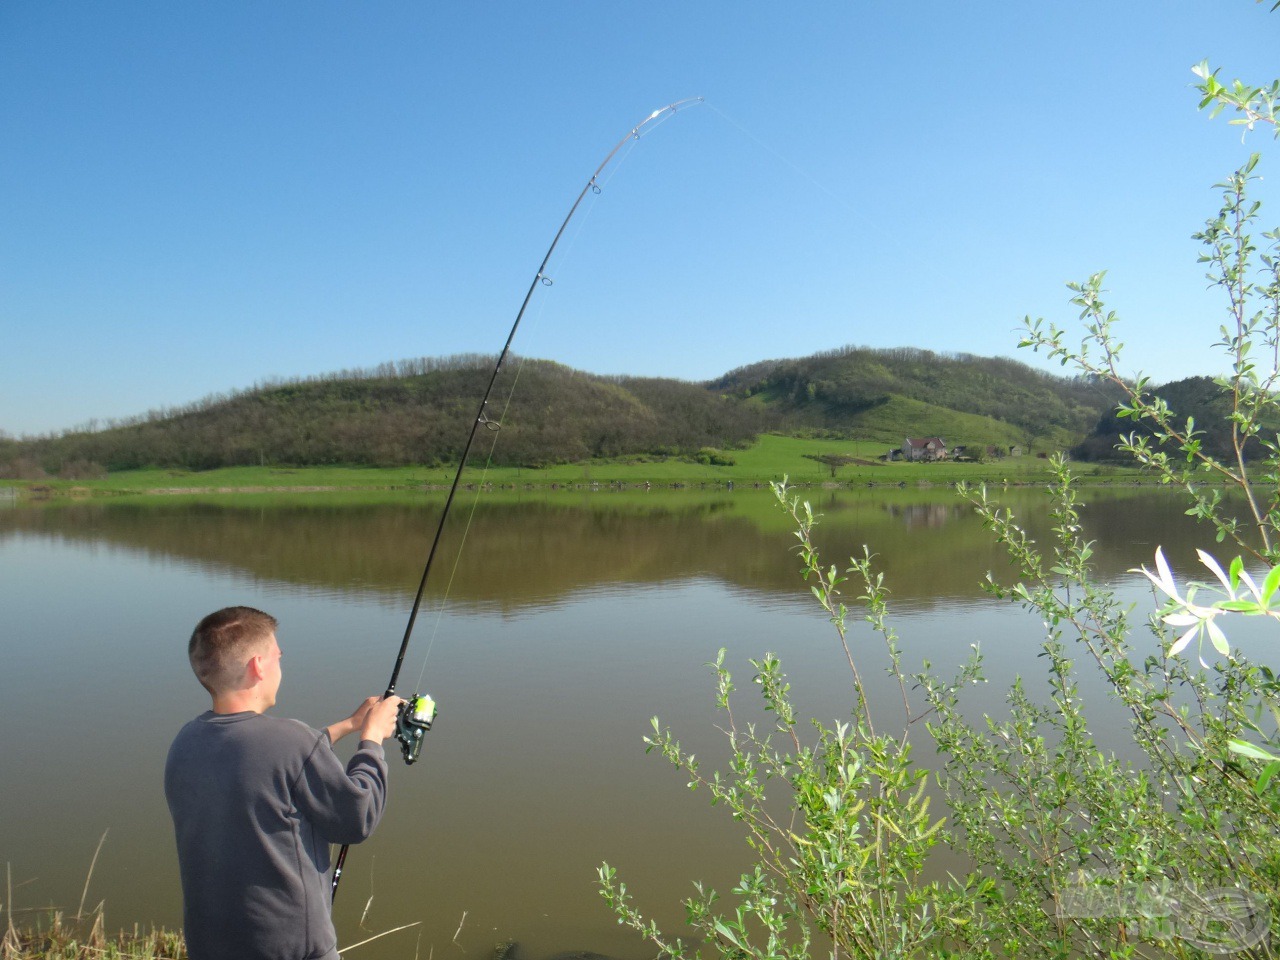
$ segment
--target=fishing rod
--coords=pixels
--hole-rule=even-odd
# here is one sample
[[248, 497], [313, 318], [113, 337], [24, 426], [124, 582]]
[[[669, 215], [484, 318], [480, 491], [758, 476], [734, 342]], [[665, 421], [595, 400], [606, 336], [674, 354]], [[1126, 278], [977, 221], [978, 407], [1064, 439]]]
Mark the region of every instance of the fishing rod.
[[[551, 242], [531, 282], [496, 362], [472, 424], [441, 514], [414, 599], [392, 673], [383, 700], [394, 693], [448, 516], [474, 442], [481, 429], [498, 430], [501, 422], [489, 419], [486, 412], [490, 398], [522, 319], [537, 287], [552, 284], [545, 270], [565, 231], [587, 194], [601, 192], [599, 176], [627, 143], [640, 138], [645, 128], [667, 119], [683, 107], [703, 102], [704, 97], [693, 97], [674, 102], [658, 109], [628, 131], [609, 152], [592, 174], [573, 203]], [[431, 729], [437, 710], [436, 702], [428, 695], [415, 694], [399, 706], [395, 736], [400, 743], [406, 764], [415, 763], [425, 734]], [[349, 845], [343, 845], [336, 861], [330, 895], [335, 899]]]

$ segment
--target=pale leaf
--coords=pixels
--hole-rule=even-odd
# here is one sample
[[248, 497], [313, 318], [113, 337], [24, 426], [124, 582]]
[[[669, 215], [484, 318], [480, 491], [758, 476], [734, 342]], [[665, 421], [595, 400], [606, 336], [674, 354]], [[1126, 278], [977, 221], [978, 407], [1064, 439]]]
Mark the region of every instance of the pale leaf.
[[1228, 656], [1230, 651], [1229, 643], [1225, 635], [1219, 626], [1212, 620], [1208, 620], [1205, 624], [1207, 628], [1209, 636], [1216, 650], [1223, 656]]
[[1145, 568], [1141, 568], [1141, 572], [1147, 576], [1155, 586], [1174, 599], [1180, 599], [1171, 571], [1161, 549], [1157, 547], [1155, 554], [1155, 560], [1158, 576], [1150, 573]]
[[1234, 598], [1234, 592], [1229, 579], [1214, 557], [1203, 550], [1197, 548], [1197, 554], [1202, 564], [1211, 570], [1222, 584], [1228, 595]]
[[1248, 588], [1250, 592], [1259, 603], [1262, 604], [1262, 593], [1247, 571], [1241, 570], [1240, 575], [1240, 579]]
[[1200, 628], [1198, 624], [1188, 630], [1172, 644], [1169, 650], [1169, 655], [1173, 656], [1181, 653], [1198, 633]]

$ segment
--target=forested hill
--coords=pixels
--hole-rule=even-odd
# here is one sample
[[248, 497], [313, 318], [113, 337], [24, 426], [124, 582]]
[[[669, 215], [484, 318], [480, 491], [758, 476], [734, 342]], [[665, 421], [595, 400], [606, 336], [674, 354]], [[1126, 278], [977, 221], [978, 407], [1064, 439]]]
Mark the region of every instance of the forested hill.
[[[1209, 377], [1198, 376], [1171, 382], [1148, 391], [1145, 396], [1148, 401], [1157, 395], [1172, 411], [1174, 424], [1181, 428], [1189, 418], [1193, 419], [1200, 450], [1221, 461], [1234, 460], [1236, 456], [1232, 433], [1234, 404], [1231, 391]], [[1098, 420], [1089, 436], [1070, 451], [1075, 459], [1126, 462], [1133, 458], [1118, 448], [1123, 437], [1132, 435], [1152, 437], [1153, 432], [1148, 422], [1119, 417], [1115, 410], [1106, 410]], [[1255, 435], [1242, 444], [1241, 454], [1251, 460], [1264, 457], [1267, 452]], [[1262, 436], [1280, 435], [1280, 419], [1267, 415], [1261, 420]]]
[[[1033, 442], [1040, 437], [1061, 448], [1081, 440], [1111, 403], [1093, 384], [1046, 374], [1011, 360], [933, 354], [922, 350], [848, 348], [801, 359], [769, 361], [742, 368], [706, 385], [664, 378], [607, 377], [581, 372], [550, 361], [508, 359], [486, 415], [504, 423], [493, 453], [497, 464], [534, 466], [603, 457], [694, 455], [705, 448], [730, 449], [747, 445], [762, 432], [871, 437], [896, 445], [904, 435], [943, 435], [951, 444]], [[15, 466], [64, 474], [80, 469], [120, 470], [150, 466], [196, 469], [253, 464], [306, 465], [342, 463], [368, 465], [439, 464], [457, 461], [492, 368], [493, 357], [471, 356], [384, 364], [376, 369], [266, 386], [93, 429], [18, 440], [0, 435], [0, 476], [14, 474]], [[476, 454], [488, 453], [487, 430]]]
[[[16, 444], [12, 453], [36, 459], [46, 471], [72, 461], [93, 462], [113, 471], [160, 465], [202, 470], [221, 466], [267, 464], [311, 465], [340, 463], [370, 465], [441, 464], [458, 460], [496, 358], [466, 357], [430, 362], [426, 373], [381, 376], [374, 373], [277, 385], [204, 401], [191, 407], [94, 432], [78, 432]], [[533, 466], [642, 452], [675, 453], [746, 444], [761, 431], [775, 427], [778, 418], [724, 398], [696, 384], [672, 380], [609, 378], [583, 373], [549, 361], [509, 359], [495, 387], [486, 416], [502, 423], [500, 441], [493, 445], [494, 463]], [[489, 452], [491, 433], [486, 430], [478, 437], [476, 453], [483, 458]]]

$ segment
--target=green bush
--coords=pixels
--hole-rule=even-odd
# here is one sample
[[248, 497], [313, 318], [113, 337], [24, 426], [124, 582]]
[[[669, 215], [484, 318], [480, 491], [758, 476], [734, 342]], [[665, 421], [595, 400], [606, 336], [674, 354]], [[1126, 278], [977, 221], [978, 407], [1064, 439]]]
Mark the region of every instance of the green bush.
[[[904, 673], [883, 582], [868, 550], [844, 569], [823, 563], [811, 541], [814, 514], [779, 485], [775, 490], [796, 528], [803, 577], [835, 629], [850, 679], [850, 719], [832, 724], [799, 721], [779, 661], [771, 653], [750, 662], [771, 723], [765, 729], [735, 720], [732, 679], [721, 654], [712, 666], [731, 757], [726, 770], [707, 771], [656, 718], [648, 743], [740, 822], [755, 861], [725, 902], [701, 885], [685, 906], [696, 937], [719, 956], [737, 960], [811, 957], [1205, 957], [1231, 952], [1270, 958], [1278, 949], [1270, 921], [1280, 907], [1280, 676], [1230, 646], [1218, 614], [1270, 615], [1280, 587], [1280, 438], [1265, 426], [1280, 416], [1280, 230], [1251, 236], [1260, 208], [1247, 197], [1257, 157], [1223, 183], [1223, 208], [1200, 235], [1210, 276], [1227, 296], [1227, 317], [1218, 346], [1231, 360], [1231, 373], [1217, 381], [1229, 397], [1229, 455], [1213, 456], [1202, 445], [1202, 428], [1147, 391], [1147, 379], [1121, 374], [1114, 316], [1103, 304], [1101, 273], [1071, 287], [1086, 330], [1080, 347], [1068, 347], [1063, 329], [1029, 318], [1024, 342], [1122, 395], [1120, 414], [1138, 426], [1120, 444], [1137, 462], [1186, 493], [1191, 513], [1221, 541], [1268, 567], [1266, 577], [1250, 578], [1241, 558], [1224, 568], [1203, 553], [1225, 599], [1209, 604], [1196, 600], [1196, 584], [1182, 590], [1160, 554], [1149, 577], [1167, 601], [1143, 618], [1094, 576], [1071, 471], [1062, 456], [1051, 457], [1053, 536], [1041, 545], [985, 489], [961, 489], [1019, 570], [1012, 587], [986, 578], [990, 595], [1026, 609], [1043, 628], [1038, 640], [1048, 693], [1037, 698], [1019, 677], [1007, 691], [1007, 713], [974, 719], [967, 691], [984, 680], [982, 654], [976, 647], [954, 677]], [[851, 616], [865, 621], [886, 645], [903, 708], [898, 718], [872, 717], [846, 625]], [[1202, 106], [1233, 107], [1246, 125], [1274, 123], [1279, 89], [1222, 84], [1201, 64]], [[618, 917], [674, 960], [701, 954], [641, 915], [613, 868], [600, 867], [601, 892]], [[1126, 711], [1129, 762], [1100, 742], [1083, 693], [1086, 674]], [[950, 816], [944, 820], [928, 808], [925, 771], [912, 760], [913, 746], [935, 748]], [[946, 848], [974, 869], [961, 879], [930, 865], [931, 855]], [[1248, 503], [1248, 523], [1223, 511], [1224, 484]], [[1109, 720], [1105, 739], [1113, 745], [1118, 732]], [[1194, 639], [1199, 657], [1185, 656]]]
[[731, 466], [735, 464], [736, 460], [733, 456], [715, 448], [707, 447], [703, 447], [698, 452], [695, 458], [697, 462], [705, 465], [720, 466]]

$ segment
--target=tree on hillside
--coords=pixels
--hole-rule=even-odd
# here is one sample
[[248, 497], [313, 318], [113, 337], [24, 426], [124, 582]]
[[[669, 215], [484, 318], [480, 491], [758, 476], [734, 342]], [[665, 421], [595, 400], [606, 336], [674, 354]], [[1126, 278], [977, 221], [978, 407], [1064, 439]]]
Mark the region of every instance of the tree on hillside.
[[828, 453], [826, 454], [805, 454], [806, 458], [814, 460], [823, 464], [829, 468], [833, 479], [835, 478], [838, 469], [851, 464], [857, 462], [857, 458], [851, 455], [843, 454]]

